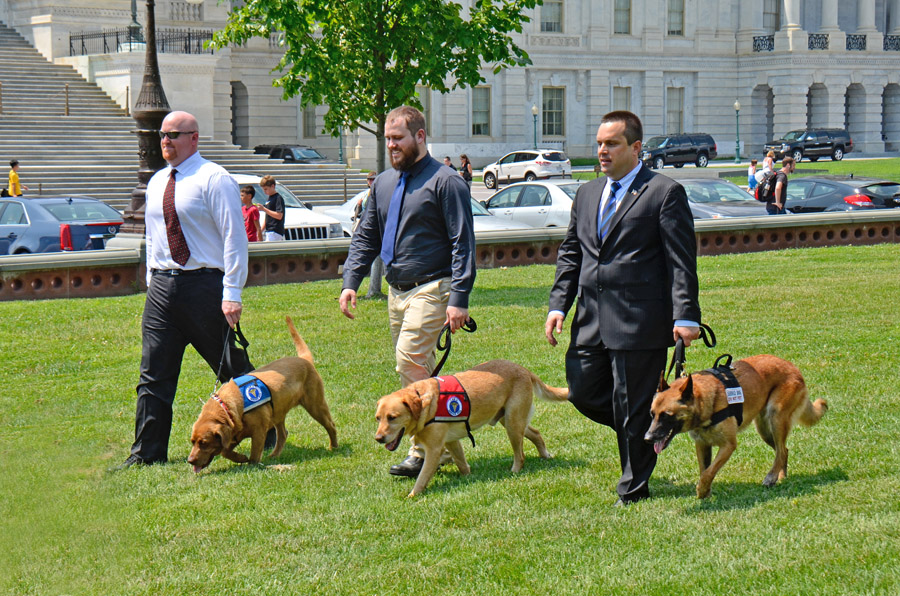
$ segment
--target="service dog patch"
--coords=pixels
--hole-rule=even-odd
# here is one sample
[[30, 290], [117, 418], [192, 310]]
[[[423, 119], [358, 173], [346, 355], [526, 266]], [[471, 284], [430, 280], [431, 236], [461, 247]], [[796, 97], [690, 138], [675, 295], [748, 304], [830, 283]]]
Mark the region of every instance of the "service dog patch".
[[271, 393], [268, 387], [258, 378], [251, 375], [244, 375], [233, 380], [239, 388], [243, 398], [244, 413], [271, 401]]

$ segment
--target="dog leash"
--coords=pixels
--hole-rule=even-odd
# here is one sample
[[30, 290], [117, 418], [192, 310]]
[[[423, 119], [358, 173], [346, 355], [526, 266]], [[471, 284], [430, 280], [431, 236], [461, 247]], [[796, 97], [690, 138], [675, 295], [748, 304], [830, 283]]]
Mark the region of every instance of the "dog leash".
[[[239, 321], [233, 329], [228, 325], [225, 334], [223, 351], [215, 378], [212, 395], [215, 396], [219, 387], [221, 375], [224, 365], [227, 364], [230, 371], [235, 372], [232, 364], [230, 348], [234, 345], [231, 337], [233, 332], [237, 343], [241, 347], [236, 349], [243, 350], [246, 356], [246, 363], [250, 362], [247, 350], [249, 343], [241, 330]], [[201, 403], [204, 403], [201, 398]]]
[[[443, 327], [439, 335], [437, 346], [437, 350], [444, 352], [440, 360], [430, 376], [436, 377], [440, 372], [449, 355], [452, 344], [452, 335], [449, 323], [446, 323]], [[460, 328], [470, 333], [476, 331], [477, 327], [475, 320], [470, 317]]]
[[[675, 370], [675, 380], [684, 376], [684, 366], [686, 362], [685, 351], [685, 347], [683, 339], [679, 338], [676, 343], [670, 364], [665, 376], [667, 380], [673, 369]], [[711, 348], [715, 346], [717, 342], [715, 334], [712, 329], [707, 324], [700, 323], [700, 337], [704, 342], [706, 346]]]

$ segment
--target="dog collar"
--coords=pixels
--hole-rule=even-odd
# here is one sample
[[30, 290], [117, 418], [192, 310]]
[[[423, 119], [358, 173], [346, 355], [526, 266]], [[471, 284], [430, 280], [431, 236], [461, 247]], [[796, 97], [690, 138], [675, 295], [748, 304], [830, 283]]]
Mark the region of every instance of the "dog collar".
[[447, 423], [458, 422], [464, 422], [468, 436], [474, 448], [475, 444], [469, 423], [470, 411], [470, 400], [465, 390], [455, 376], [448, 376], [444, 377], [435, 377], [439, 386], [439, 398], [435, 418], [425, 423], [426, 426], [434, 422], [443, 422]]
[[235, 425], [234, 421], [226, 405], [215, 392], [211, 397], [219, 404], [224, 411], [227, 419], [231, 426], [234, 427]]
[[[728, 406], [724, 409], [714, 413], [711, 417], [709, 422], [709, 426], [713, 426], [723, 421], [729, 417], [734, 416], [740, 428], [743, 420], [743, 408], [744, 396], [741, 386], [733, 372], [733, 368], [731, 365], [732, 356], [728, 354], [724, 354], [716, 360], [714, 368], [704, 370], [699, 374], [709, 374], [717, 378], [724, 385], [726, 393], [726, 398], [728, 402]], [[718, 365], [719, 361], [727, 357], [725, 364]]]
[[267, 386], [257, 377], [250, 375], [244, 375], [233, 379], [242, 394], [244, 412], [252, 410], [262, 405], [271, 401], [271, 392]]

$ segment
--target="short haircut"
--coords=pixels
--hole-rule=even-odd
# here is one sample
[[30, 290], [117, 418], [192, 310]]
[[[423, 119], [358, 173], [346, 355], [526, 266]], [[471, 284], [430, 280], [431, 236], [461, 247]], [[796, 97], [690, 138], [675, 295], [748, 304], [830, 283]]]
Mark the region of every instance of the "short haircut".
[[751, 159], [751, 165], [756, 165], [758, 163], [757, 159]]
[[795, 165], [795, 160], [793, 157], [789, 156], [785, 156], [782, 162], [783, 167], [785, 167], [789, 165]]
[[241, 188], [241, 192], [244, 193], [248, 194], [251, 198], [255, 197], [255, 188], [251, 185], [247, 185]]
[[641, 121], [636, 115], [629, 111], [620, 110], [607, 113], [602, 118], [600, 124], [602, 125], [608, 123], [621, 122], [625, 124], [625, 137], [629, 145], [633, 144], [637, 141], [642, 141], [643, 137], [643, 130]]
[[769, 157], [774, 158], [775, 156], [775, 155], [774, 151], [771, 150], [767, 152], [766, 157]]
[[401, 106], [390, 111], [386, 117], [385, 122], [389, 123], [395, 120], [402, 120], [410, 132], [414, 137], [419, 130], [425, 131], [425, 118], [423, 113], [419, 110], [411, 106]]
[[369, 171], [367, 175], [367, 180], [373, 180], [376, 178], [377, 174], [374, 170], [373, 171]]
[[264, 175], [260, 181], [260, 185], [264, 187], [273, 186], [277, 183], [274, 177], [270, 175]]
[[14, 167], [19, 164], [19, 161], [16, 159], [12, 159], [9, 163], [11, 167]]

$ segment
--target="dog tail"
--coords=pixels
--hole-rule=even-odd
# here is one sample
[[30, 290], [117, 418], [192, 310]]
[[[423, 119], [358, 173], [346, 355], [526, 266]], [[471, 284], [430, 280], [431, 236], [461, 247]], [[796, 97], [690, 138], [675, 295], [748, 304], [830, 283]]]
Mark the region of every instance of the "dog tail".
[[811, 426], [817, 423], [829, 408], [826, 400], [820, 398], [814, 401], [809, 401], [808, 394], [804, 404], [800, 409], [798, 414], [797, 421], [804, 426]]
[[298, 357], [314, 364], [312, 353], [305, 342], [297, 331], [290, 316], [286, 316], [285, 320], [286, 320], [291, 336], [295, 345]]
[[569, 393], [568, 388], [557, 388], [546, 385], [542, 380], [532, 373], [532, 382], [534, 394], [540, 398], [549, 401], [554, 401], [558, 402], [563, 401], [568, 401], [568, 397]]

